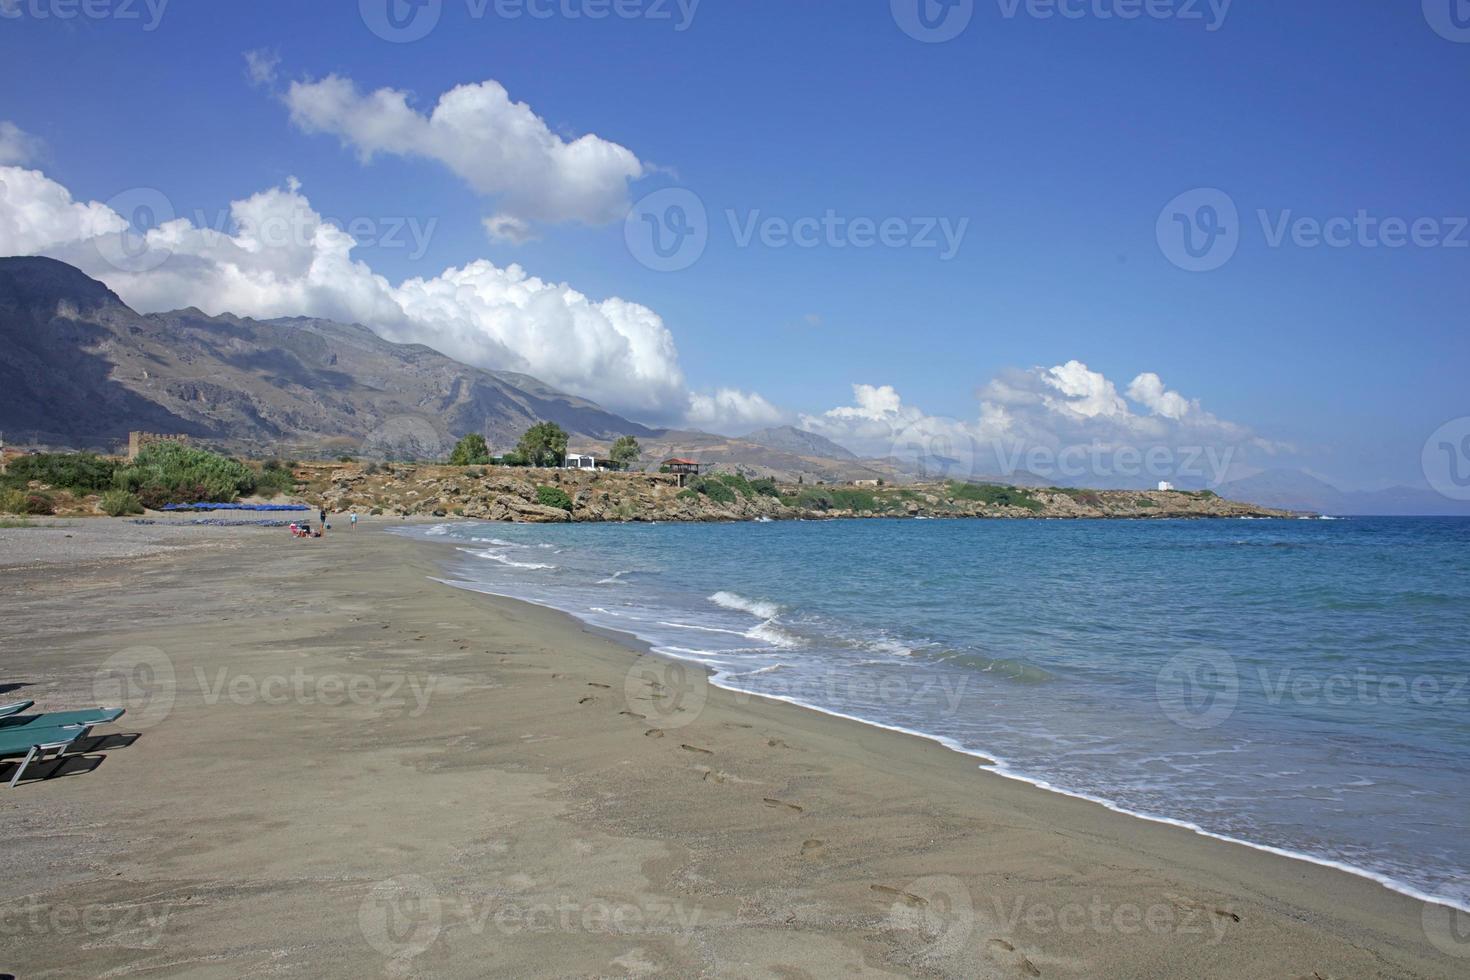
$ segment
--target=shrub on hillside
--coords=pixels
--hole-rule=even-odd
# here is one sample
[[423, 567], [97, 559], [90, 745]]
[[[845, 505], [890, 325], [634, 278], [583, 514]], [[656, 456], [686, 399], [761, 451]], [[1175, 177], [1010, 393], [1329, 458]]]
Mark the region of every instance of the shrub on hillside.
[[17, 457], [9, 463], [7, 474], [13, 481], [23, 485], [31, 480], [84, 494], [100, 492], [112, 486], [118, 463], [90, 453], [69, 453], [65, 454], [41, 454]]
[[33, 516], [48, 516], [54, 514], [55, 508], [52, 499], [44, 493], [33, 492], [25, 495], [24, 506], [24, 513]]
[[26, 494], [20, 490], [12, 489], [0, 490], [0, 513], [14, 514], [18, 515], [25, 513]]
[[161, 442], [145, 446], [132, 464], [117, 472], [116, 488], [135, 492], [144, 505], [152, 509], [171, 503], [230, 502], [256, 491], [263, 478], [268, 492], [280, 492], [283, 487], [294, 486], [294, 480], [286, 470], [275, 469], [260, 475], [240, 461], [198, 448], [177, 443]]
[[573, 510], [573, 501], [562, 489], [555, 487], [542, 485], [537, 487], [537, 499], [542, 506], [558, 508], [568, 511]]
[[725, 504], [732, 504], [736, 502], [736, 490], [721, 478], [712, 477], [710, 478], [701, 478], [690, 483], [689, 488], [701, 494], [718, 503]]
[[127, 491], [114, 489], [104, 493], [101, 498], [100, 505], [103, 512], [113, 517], [132, 515], [143, 513], [144, 509], [137, 496]]
[[951, 495], [954, 499], [1001, 506], [1013, 506], [1035, 511], [1043, 508], [1042, 503], [1034, 498], [1029, 492], [1017, 487], [992, 484], [975, 484], [954, 482], [949, 485]]

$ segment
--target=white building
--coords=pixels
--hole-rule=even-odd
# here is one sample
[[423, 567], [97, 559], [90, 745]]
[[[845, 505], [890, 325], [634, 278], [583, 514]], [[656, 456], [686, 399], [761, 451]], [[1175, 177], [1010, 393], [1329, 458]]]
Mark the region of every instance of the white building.
[[568, 454], [565, 459], [564, 467], [568, 469], [585, 470], [594, 470], [598, 468], [598, 462], [596, 457], [590, 455], [572, 454]]
[[1176, 490], [1173, 484], [1162, 480], [1158, 485], [1158, 490], [1161, 492], [1170, 492]]

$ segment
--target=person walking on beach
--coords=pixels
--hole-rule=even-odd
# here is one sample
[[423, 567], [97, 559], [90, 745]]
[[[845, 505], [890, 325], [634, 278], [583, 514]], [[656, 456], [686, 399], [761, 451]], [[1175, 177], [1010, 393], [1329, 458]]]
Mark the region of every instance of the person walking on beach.
[[327, 514], [324, 504], [320, 506], [319, 511], [320, 522], [322, 533], [325, 534], [327, 527]]
[[351, 529], [355, 531], [358, 521], [358, 516], [355, 511], [350, 514], [350, 521]]

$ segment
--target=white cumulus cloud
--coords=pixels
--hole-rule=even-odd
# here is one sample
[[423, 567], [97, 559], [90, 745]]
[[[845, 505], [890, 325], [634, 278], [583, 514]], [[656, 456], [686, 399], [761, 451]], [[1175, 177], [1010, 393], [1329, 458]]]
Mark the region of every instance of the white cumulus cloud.
[[1199, 402], [1169, 390], [1156, 373], [1140, 373], [1128, 386], [1126, 399], [1113, 381], [1076, 359], [1057, 366], [1006, 370], [979, 389], [979, 413], [968, 419], [933, 416], [906, 402], [892, 386], [853, 385], [853, 404], [800, 418], [801, 427], [822, 434], [861, 455], [894, 458], [934, 475], [958, 478], [1000, 478], [1031, 475], [1060, 482], [1142, 487], [1164, 478], [1199, 484], [1217, 484], [1250, 455], [1274, 453], [1290, 449], [1204, 411]]
[[293, 123], [307, 133], [331, 133], [356, 150], [365, 163], [380, 153], [428, 158], [443, 164], [480, 194], [495, 201], [498, 212], [485, 221], [491, 236], [519, 242], [529, 236], [534, 222], [578, 222], [599, 226], [622, 218], [628, 209], [628, 183], [644, 175], [647, 168], [629, 149], [589, 133], [568, 141], [555, 133], [527, 104], [513, 101], [504, 86], [493, 80], [458, 86], [443, 94], [427, 115], [414, 109], [406, 92], [386, 87], [366, 94], [350, 79], [331, 74], [321, 79], [292, 82], [284, 96]]
[[720, 388], [711, 393], [691, 393], [687, 423], [695, 427], [724, 434], [737, 435], [778, 424], [785, 420], [785, 414], [759, 394], [731, 388]]
[[42, 144], [39, 139], [26, 132], [11, 121], [0, 120], [0, 165], [20, 165], [29, 163], [40, 154]]
[[522, 372], [650, 423], [705, 424], [725, 429], [769, 421], [780, 414], [759, 395], [724, 388], [706, 396], [688, 390], [672, 334], [660, 316], [647, 307], [617, 297], [595, 300], [566, 284], [537, 278], [515, 264], [503, 268], [482, 260], [394, 285], [351, 254], [357, 242], [337, 225], [322, 219], [294, 181], [232, 203], [227, 228], [201, 227], [186, 218], [173, 218], [148, 229], [129, 229], [129, 222], [104, 204], [76, 202], [65, 188], [36, 171], [0, 167], [0, 254], [47, 254], [77, 266], [105, 283], [137, 310], [151, 312], [194, 306], [213, 314], [227, 312], [265, 318], [297, 314], [364, 323], [393, 341], [422, 343], [471, 365]]

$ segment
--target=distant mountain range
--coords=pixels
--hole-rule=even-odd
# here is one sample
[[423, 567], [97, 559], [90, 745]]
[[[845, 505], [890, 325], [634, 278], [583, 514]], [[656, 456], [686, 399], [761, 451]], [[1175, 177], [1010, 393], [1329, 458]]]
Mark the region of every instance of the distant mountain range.
[[1454, 501], [1427, 489], [1400, 486], [1376, 491], [1343, 491], [1304, 471], [1275, 469], [1226, 483], [1215, 489], [1223, 496], [1275, 508], [1310, 511], [1332, 515], [1422, 516], [1439, 515], [1470, 515], [1470, 503]]
[[274, 454], [303, 449], [436, 455], [465, 433], [481, 432], [495, 449], [511, 449], [526, 428], [541, 420], [555, 422], [570, 433], [573, 449], [600, 451], [621, 435], [635, 435], [645, 448], [645, 464], [675, 454], [695, 454], [712, 464], [790, 480], [829, 481], [896, 476], [885, 464], [866, 465], [833, 442], [793, 428], [769, 429], [742, 439], [644, 426], [523, 374], [469, 367], [425, 346], [391, 343], [364, 326], [309, 318], [258, 320], [189, 309], [145, 315], [132, 311], [109, 287], [67, 264], [47, 257], [0, 258], [0, 437], [13, 442], [111, 450], [125, 441], [130, 430], [185, 434], [232, 451]]

